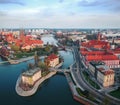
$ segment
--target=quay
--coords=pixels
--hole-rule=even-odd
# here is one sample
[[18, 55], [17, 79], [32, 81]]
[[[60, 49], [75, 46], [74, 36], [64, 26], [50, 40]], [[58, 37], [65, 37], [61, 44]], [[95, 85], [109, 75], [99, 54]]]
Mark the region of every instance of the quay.
[[45, 76], [39, 79], [35, 84], [31, 90], [26, 91], [19, 87], [21, 86], [19, 86], [21, 79], [21, 74], [16, 83], [16, 85], [15, 89], [18, 95], [23, 96], [30, 96], [36, 93], [37, 90], [40, 84], [44, 83], [43, 82], [51, 77], [56, 74], [56, 71], [52, 72], [51, 72]]

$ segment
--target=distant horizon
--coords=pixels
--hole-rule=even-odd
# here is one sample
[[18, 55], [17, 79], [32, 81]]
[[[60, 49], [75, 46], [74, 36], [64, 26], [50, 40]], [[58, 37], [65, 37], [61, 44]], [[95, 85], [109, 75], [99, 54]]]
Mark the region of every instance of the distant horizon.
[[103, 29], [120, 29], [119, 27], [117, 28], [78, 28], [80, 27], [74, 28], [69, 28], [71, 27], [65, 28], [60, 28], [52, 27], [54, 28], [50, 27], [46, 28], [47, 27], [30, 27], [32, 28], [28, 27], [21, 27], [23, 28], [19, 27], [20, 28], [17, 27], [13, 28], [15, 27], [9, 28], [11, 27], [2, 27], [4, 28], [0, 28], [1, 29], [97, 29], [95, 30], [99, 29], [97, 30], [101, 29], [105, 30]]

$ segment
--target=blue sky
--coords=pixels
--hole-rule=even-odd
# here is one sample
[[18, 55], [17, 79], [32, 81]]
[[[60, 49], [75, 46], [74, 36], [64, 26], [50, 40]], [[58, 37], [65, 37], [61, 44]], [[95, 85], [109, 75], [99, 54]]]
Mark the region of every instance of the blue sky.
[[120, 28], [120, 0], [0, 0], [0, 28], [22, 28], [20, 27], [28, 28], [35, 27], [35, 28], [39, 27], [44, 28]]

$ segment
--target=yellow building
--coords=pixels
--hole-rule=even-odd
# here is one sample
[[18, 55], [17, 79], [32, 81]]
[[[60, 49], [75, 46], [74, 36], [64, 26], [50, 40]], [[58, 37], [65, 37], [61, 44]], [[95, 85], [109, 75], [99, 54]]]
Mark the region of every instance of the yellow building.
[[53, 54], [51, 54], [51, 55], [45, 58], [45, 64], [50, 67], [54, 67], [59, 64], [59, 57], [57, 55]]
[[104, 87], [108, 87], [114, 84], [114, 78], [115, 74], [114, 71], [107, 66], [103, 66], [102, 65], [95, 67], [98, 69], [97, 78], [98, 82]]
[[32, 70], [27, 70], [26, 72], [22, 73], [22, 83], [28, 85], [33, 86], [35, 82], [39, 80], [41, 77], [41, 72], [40, 68], [36, 68]]
[[104, 62], [99, 62], [101, 61], [97, 62], [93, 61], [89, 63], [89, 69], [88, 69], [93, 76], [95, 77], [99, 84], [103, 86], [104, 87], [108, 87], [114, 84], [114, 78], [115, 74], [114, 71], [104, 64]]

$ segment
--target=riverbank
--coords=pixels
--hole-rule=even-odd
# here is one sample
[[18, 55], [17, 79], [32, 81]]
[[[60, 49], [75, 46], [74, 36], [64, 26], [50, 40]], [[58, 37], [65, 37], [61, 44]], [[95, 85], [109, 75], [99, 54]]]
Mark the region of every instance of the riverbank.
[[74, 83], [72, 80], [71, 76], [67, 73], [65, 73], [65, 76], [69, 85], [70, 89], [72, 93], [73, 99], [74, 99], [79, 102], [85, 105], [96, 105], [98, 104], [90, 100], [85, 97], [81, 96], [83, 94], [80, 95], [78, 94], [77, 89], [78, 88]]
[[61, 67], [62, 66], [64, 61], [62, 61], [62, 62], [58, 64], [55, 68], [57, 69]]
[[25, 91], [19, 86], [21, 79], [21, 74], [16, 83], [16, 85], [15, 89], [18, 95], [23, 96], [30, 96], [36, 93], [37, 90], [40, 84], [44, 83], [43, 82], [51, 77], [56, 74], [56, 71], [53, 71], [51, 72], [45, 76], [39, 79], [35, 84], [31, 90]]
[[34, 56], [30, 56], [32, 57], [23, 58], [16, 60], [8, 60], [10, 64], [16, 64], [30, 60], [34, 58]]
[[[32, 57], [23, 58], [16, 60], [8, 60], [10, 64], [17, 64], [28, 61], [34, 59], [34, 56], [30, 56]], [[44, 58], [45, 57], [47, 56], [41, 56], [40, 59]]]

